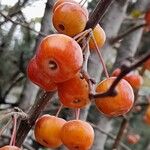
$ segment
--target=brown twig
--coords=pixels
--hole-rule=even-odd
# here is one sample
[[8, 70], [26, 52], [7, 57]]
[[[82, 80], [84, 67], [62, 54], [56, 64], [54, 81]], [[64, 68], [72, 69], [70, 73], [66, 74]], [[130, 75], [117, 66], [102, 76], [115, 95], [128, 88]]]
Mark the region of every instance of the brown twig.
[[104, 15], [106, 11], [114, 0], [99, 0], [99, 1], [95, 8], [91, 14], [87, 23], [85, 29], [89, 29], [90, 28], [94, 29], [95, 27], [100, 21]]
[[29, 117], [24, 120], [22, 120], [17, 131], [16, 144], [19, 148], [21, 146], [28, 133], [31, 129], [35, 123], [36, 120], [44, 109], [48, 103], [55, 93], [56, 92], [42, 92], [42, 93], [38, 100], [33, 105], [30, 109], [28, 113], [27, 114], [28, 116]]
[[125, 118], [123, 118], [120, 128], [114, 143], [112, 147], [112, 149], [117, 149], [118, 145], [119, 146], [121, 139], [124, 134], [123, 134], [128, 124], [128, 120]]
[[133, 32], [134, 32], [139, 29], [144, 27], [147, 25], [145, 23], [138, 25], [134, 26], [123, 33], [119, 35], [118, 36], [111, 39], [110, 38], [110, 43], [113, 44], [117, 42], [125, 37]]
[[30, 30], [41, 35], [41, 36], [46, 37], [44, 36], [48, 35], [41, 32], [39, 32], [32, 28], [30, 26], [17, 21], [12, 20], [10, 17], [5, 15], [1, 12], [0, 13], [1, 17], [2, 16], [11, 22], [18, 25], [22, 25], [21, 26]]
[[115, 90], [115, 88], [122, 78], [126, 75], [131, 71], [135, 69], [141, 65], [147, 60], [150, 58], [150, 52], [149, 52], [145, 55], [144, 55], [135, 62], [136, 63], [131, 64], [131, 66], [127, 66], [127, 65], [122, 66], [121, 71], [121, 72], [118, 76], [114, 81], [110, 87], [107, 91], [103, 93], [99, 93], [92, 95], [89, 96], [92, 98], [98, 98], [103, 97], [116, 95]]

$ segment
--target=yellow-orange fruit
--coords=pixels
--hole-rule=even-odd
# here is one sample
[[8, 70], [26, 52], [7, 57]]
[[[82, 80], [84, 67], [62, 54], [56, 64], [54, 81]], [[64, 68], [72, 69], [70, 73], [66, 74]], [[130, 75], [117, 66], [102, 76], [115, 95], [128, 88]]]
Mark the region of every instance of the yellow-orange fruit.
[[[117, 93], [117, 95], [113, 96], [109, 96], [98, 98], [95, 99], [96, 107], [97, 105], [98, 110], [104, 114], [109, 117], [115, 117], [126, 114], [132, 107], [134, 102], [134, 95], [132, 87], [130, 85], [126, 80], [122, 79], [118, 84], [115, 89]], [[103, 93], [105, 92], [109, 89], [113, 82], [116, 78], [117, 77], [111, 77], [109, 78], [104, 80], [97, 85], [96, 92], [99, 93]]]
[[[93, 31], [93, 34], [98, 47], [100, 48], [103, 47], [104, 44], [106, 39], [106, 36], [104, 31], [99, 24], [97, 24]], [[94, 43], [92, 39], [90, 39], [89, 44], [89, 46], [91, 50], [95, 50], [96, 48]]]
[[72, 0], [57, 0], [53, 7], [53, 13], [57, 7], [61, 4], [65, 2], [69, 2], [73, 3], [78, 4], [76, 1]]
[[146, 124], [150, 125], [150, 106], [147, 107], [149, 108], [147, 108], [145, 113], [143, 119]]
[[60, 137], [60, 132], [62, 127], [66, 122], [65, 120], [57, 117], [53, 116], [46, 114], [48, 115], [44, 115], [37, 120], [35, 126], [34, 132], [37, 143], [38, 142], [42, 145], [46, 147], [52, 148], [56, 148], [60, 146], [62, 143]]
[[75, 77], [71, 79], [61, 83], [57, 84], [58, 88], [58, 93], [61, 103], [65, 106], [71, 108], [81, 108], [85, 106], [90, 102], [89, 95], [89, 87], [87, 81], [83, 78], [82, 77], [79, 72]]
[[88, 19], [87, 12], [78, 4], [73, 3], [69, 2], [65, 2], [61, 4], [55, 9], [55, 10], [52, 17], [53, 24], [56, 30], [60, 33], [62, 33], [70, 36], [74, 36], [79, 33], [83, 31], [86, 25]]
[[62, 128], [61, 133], [61, 139], [64, 145], [70, 150], [90, 150], [91, 147], [93, 143], [94, 139], [94, 131], [90, 124], [84, 121], [78, 120], [72, 120], [67, 122], [66, 122]]

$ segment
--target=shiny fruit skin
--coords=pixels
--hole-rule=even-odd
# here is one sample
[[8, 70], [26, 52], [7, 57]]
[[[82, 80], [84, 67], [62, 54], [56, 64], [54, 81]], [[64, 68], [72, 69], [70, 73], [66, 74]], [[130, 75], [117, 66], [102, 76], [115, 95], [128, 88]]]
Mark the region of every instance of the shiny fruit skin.
[[148, 59], [144, 64], [144, 68], [148, 70], [150, 70], [150, 59]]
[[87, 12], [78, 4], [73, 3], [69, 2], [65, 2], [61, 4], [55, 9], [55, 10], [52, 17], [52, 21], [55, 28], [59, 33], [62, 33], [68, 35], [72, 37], [79, 33], [83, 31], [86, 25], [88, 19]]
[[35, 137], [37, 141], [38, 142], [42, 145], [46, 147], [53, 148], [59, 147], [62, 143], [60, 137], [60, 132], [62, 127], [66, 122], [65, 120], [57, 117], [53, 116], [46, 114], [48, 115], [44, 115], [39, 118], [36, 122], [34, 131]]
[[67, 122], [66, 122], [62, 128], [61, 133], [61, 139], [64, 145], [70, 150], [89, 150], [91, 147], [93, 143], [94, 139], [94, 131], [90, 124], [84, 121], [78, 120], [72, 120]]
[[[116, 87], [117, 96], [108, 96], [100, 98], [97, 98], [95, 101], [97, 107], [99, 111], [103, 113], [105, 115], [109, 117], [115, 117], [126, 114], [132, 107], [134, 102], [134, 95], [133, 90], [129, 83], [126, 80], [122, 79], [118, 84]], [[116, 78], [117, 77], [111, 77], [109, 78], [104, 80], [97, 85], [96, 92], [98, 93], [102, 93], [107, 91], [113, 82]]]
[[8, 146], [1, 147], [0, 150], [21, 150], [21, 149], [15, 146], [11, 146], [7, 145]]
[[127, 136], [127, 142], [130, 144], [137, 144], [139, 142], [140, 138], [141, 137], [137, 134], [130, 134], [128, 135]]
[[82, 51], [79, 45], [75, 40], [70, 37], [66, 35], [60, 34], [52, 34], [43, 39], [39, 47], [37, 52], [36, 57], [37, 64], [42, 71], [46, 74], [55, 82], [62, 82], [70, 79], [79, 71], [82, 66], [83, 62], [83, 56]]
[[59, 5], [65, 2], [69, 2], [73, 3], [78, 4], [76, 1], [72, 0], [57, 0], [53, 7], [53, 13]]
[[132, 87], [132, 88], [137, 89], [139, 89], [143, 83], [143, 79], [140, 75], [134, 74], [131, 74], [127, 75], [123, 78], [128, 81]]
[[[106, 40], [106, 36], [104, 31], [99, 24], [97, 24], [93, 31], [93, 34], [98, 47], [100, 48], [103, 47], [104, 44]], [[89, 46], [91, 50], [95, 50], [96, 48], [94, 43], [92, 39], [90, 39], [89, 44]]]
[[33, 57], [29, 62], [27, 68], [27, 75], [30, 80], [37, 85], [46, 91], [53, 91], [57, 89], [55, 88], [57, 88], [55, 83], [53, 83], [51, 79], [38, 68], [35, 57]]
[[79, 72], [75, 77], [62, 83], [57, 84], [58, 88], [58, 94], [61, 102], [65, 107], [72, 108], [81, 108], [85, 106], [90, 102], [89, 95], [89, 87], [87, 81], [83, 78], [82, 77]]

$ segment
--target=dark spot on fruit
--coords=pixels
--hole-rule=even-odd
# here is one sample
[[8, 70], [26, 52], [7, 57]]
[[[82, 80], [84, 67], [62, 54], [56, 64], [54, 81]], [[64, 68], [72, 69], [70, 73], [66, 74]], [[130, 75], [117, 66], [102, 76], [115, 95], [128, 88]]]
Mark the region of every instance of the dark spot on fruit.
[[73, 100], [73, 103], [80, 103], [82, 101], [80, 99], [77, 99]]
[[43, 142], [48, 145], [49, 143], [45, 140], [43, 138]]
[[65, 29], [64, 25], [60, 24], [58, 26], [63, 32]]
[[81, 148], [78, 146], [74, 146], [74, 148], [78, 150], [79, 149]]
[[55, 61], [51, 60], [49, 62], [49, 68], [52, 70], [56, 70], [58, 66], [57, 65]]

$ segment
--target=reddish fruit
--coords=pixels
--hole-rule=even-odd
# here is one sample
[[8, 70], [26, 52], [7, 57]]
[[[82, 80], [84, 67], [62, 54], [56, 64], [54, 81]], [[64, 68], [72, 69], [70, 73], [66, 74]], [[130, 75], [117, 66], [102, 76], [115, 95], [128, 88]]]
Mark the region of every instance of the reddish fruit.
[[117, 68], [113, 71], [112, 76], [116, 77], [121, 73], [121, 69], [119, 68]]
[[73, 78], [57, 85], [58, 87], [58, 93], [60, 100], [64, 106], [71, 108], [80, 108], [85, 106], [90, 102], [89, 95], [89, 87], [87, 81], [79, 74], [78, 74]]
[[[124, 79], [129, 82], [133, 89], [134, 88], [135, 89], [139, 89], [143, 83], [143, 78], [139, 75], [132, 72], [130, 73], [129, 73], [122, 79]], [[120, 68], [119, 68], [117, 68], [113, 71], [112, 76], [118, 77], [117, 76], [120, 74], [121, 70]]]
[[150, 106], [147, 107], [149, 108], [147, 108], [144, 116], [143, 119], [146, 124], [150, 125]]
[[130, 144], [137, 144], [139, 142], [140, 138], [141, 137], [137, 134], [130, 134], [128, 135], [127, 136], [127, 142]]
[[[100, 48], [103, 47], [104, 43], [105, 43], [106, 37], [104, 30], [101, 28], [99, 24], [97, 24], [93, 31], [93, 34], [98, 47]], [[90, 49], [91, 49], [95, 50], [96, 48], [94, 43], [92, 39], [90, 39], [89, 44]]]
[[143, 67], [148, 70], [150, 70], [150, 59], [148, 59], [144, 64], [144, 66]]
[[75, 40], [70, 37], [66, 35], [60, 34], [52, 34], [43, 39], [38, 49], [38, 51], [36, 55], [36, 58], [37, 64], [42, 71], [46, 74], [55, 82], [62, 82], [71, 79], [80, 69], [82, 67], [83, 59], [82, 51], [79, 45]]
[[150, 10], [146, 12], [145, 17], [146, 24], [150, 26]]
[[51, 78], [49, 77], [41, 71], [38, 67], [36, 63], [36, 61], [35, 57], [33, 57], [28, 64], [27, 69], [27, 75], [30, 80], [34, 83], [36, 84], [43, 89], [47, 91], [53, 91], [57, 89], [55, 88], [57, 88], [55, 83], [51, 81], [53, 80], [49, 79]]
[[65, 120], [54, 116], [48, 115], [43, 115], [43, 116], [39, 118], [36, 122], [34, 131], [35, 137], [37, 141], [38, 142], [42, 145], [46, 147], [53, 148], [59, 147], [62, 143], [60, 137], [60, 132], [62, 127], [66, 122]]
[[61, 133], [61, 139], [64, 145], [70, 150], [87, 150], [91, 149], [92, 143], [93, 145], [94, 137], [94, 131], [91, 125], [88, 123], [84, 121], [78, 120], [72, 120], [67, 122], [66, 122], [62, 128]]
[[65, 2], [69, 2], [73, 3], [78, 4], [76, 1], [72, 0], [57, 0], [53, 7], [53, 13], [59, 5]]
[[70, 36], [74, 36], [79, 33], [83, 31], [86, 25], [88, 19], [87, 12], [78, 4], [73, 3], [69, 2], [65, 2], [61, 4], [55, 9], [52, 19], [53, 23], [53, 24], [56, 29], [59, 33], [62, 33]]
[[[115, 117], [126, 114], [132, 107], [134, 102], [134, 95], [133, 90], [129, 83], [126, 80], [122, 79], [118, 84], [115, 89], [117, 93], [117, 95], [115, 96], [109, 96], [98, 98], [95, 101], [97, 107], [99, 111], [106, 115], [106, 116], [111, 117]], [[112, 84], [116, 77], [111, 77], [107, 79], [106, 79], [99, 83], [96, 89], [96, 92], [101, 93], [103, 93], [107, 91]]]
[[143, 83], [143, 79], [140, 75], [136, 74], [131, 74], [127, 75], [123, 78], [128, 81], [132, 87], [132, 88], [137, 89], [139, 89]]
[[8, 146], [1, 147], [0, 150], [21, 150], [21, 149], [15, 146], [11, 146], [7, 145]]

